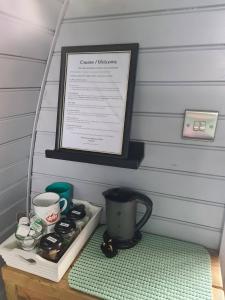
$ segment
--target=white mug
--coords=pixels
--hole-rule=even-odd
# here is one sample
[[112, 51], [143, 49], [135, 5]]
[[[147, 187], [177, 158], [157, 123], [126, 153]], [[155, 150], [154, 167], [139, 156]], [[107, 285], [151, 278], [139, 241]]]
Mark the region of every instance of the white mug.
[[[34, 209], [34, 213], [44, 221], [47, 226], [50, 226], [54, 224], [60, 220], [60, 202], [63, 201], [65, 202], [64, 199], [60, 199], [60, 197], [58, 194], [51, 192], [47, 192], [40, 194], [33, 198], [33, 201], [32, 201]], [[65, 205], [68, 203], [64, 203], [64, 205], [61, 210], [63, 210]]]

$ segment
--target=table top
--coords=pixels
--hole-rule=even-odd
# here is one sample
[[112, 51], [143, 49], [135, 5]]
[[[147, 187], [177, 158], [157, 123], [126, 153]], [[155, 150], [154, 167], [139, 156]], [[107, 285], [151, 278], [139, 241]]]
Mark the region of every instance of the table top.
[[[97, 298], [88, 295], [77, 291], [69, 287], [67, 278], [69, 273], [70, 269], [66, 272], [61, 281], [57, 283], [51, 281], [37, 276], [14, 268], [7, 266], [3, 266], [1, 272], [2, 270], [2, 276], [5, 283], [10, 282], [17, 286], [29, 289], [30, 291], [34, 289], [35, 291], [35, 296], [38, 297], [38, 293], [43, 296], [44, 293], [48, 294], [51, 293], [51, 299], [55, 297], [61, 300], [96, 300]], [[218, 256], [212, 255], [211, 254], [212, 277], [212, 293], [213, 297], [212, 300], [224, 300], [224, 295], [222, 281], [220, 266]]]

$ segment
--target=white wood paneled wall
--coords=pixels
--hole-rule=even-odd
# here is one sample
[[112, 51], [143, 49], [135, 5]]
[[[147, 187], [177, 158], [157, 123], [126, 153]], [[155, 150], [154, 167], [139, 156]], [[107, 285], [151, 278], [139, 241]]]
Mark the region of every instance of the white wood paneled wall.
[[[95, 0], [71, 0], [57, 41], [53, 58], [47, 80], [38, 127], [38, 131], [35, 150], [32, 190], [34, 194], [43, 191], [47, 185], [54, 181], [68, 181], [75, 185], [74, 196], [104, 205], [102, 191], [113, 186], [128, 186], [149, 195], [154, 203], [153, 216], [144, 228], [147, 231], [202, 244], [209, 248], [219, 249], [224, 219], [225, 169], [223, 163], [225, 159], [225, 104], [224, 100], [225, 90], [225, 0], [139, 0], [114, 0], [109, 1]], [[98, 44], [131, 43], [136, 41], [140, 44], [131, 136], [133, 140], [145, 141], [146, 156], [139, 170], [132, 170], [45, 158], [45, 149], [54, 149], [61, 46], [68, 46]], [[219, 110], [219, 118], [215, 141], [211, 142], [181, 139], [184, 109]], [[139, 208], [140, 215], [144, 212]]]
[[[51, 42], [54, 35], [54, 30], [57, 19], [62, 3], [56, 0], [49, 0], [44, 2], [36, 0], [31, 0], [10, 1], [0, 1], [0, 33], [1, 37], [0, 52], [0, 148], [0, 183], [0, 200], [6, 191], [10, 194], [10, 186], [12, 185], [12, 199], [16, 197], [13, 194], [15, 192], [14, 185], [18, 183], [21, 186], [21, 179], [24, 185], [24, 190], [22, 195], [14, 201], [9, 203], [5, 201], [3, 207], [0, 202], [1, 210], [0, 212], [2, 223], [4, 219], [4, 227], [0, 222], [0, 240], [4, 239], [11, 230], [15, 223], [16, 206], [21, 209], [24, 209], [24, 203], [25, 191], [27, 171], [27, 161], [29, 150], [30, 136], [32, 129], [34, 115], [42, 79]], [[14, 217], [10, 219], [7, 214], [13, 205], [15, 206], [13, 210]]]
[[[0, 34], [1, 38], [0, 49], [0, 156], [0, 242], [4, 239], [15, 229], [16, 217], [17, 212], [24, 211], [25, 207], [28, 159], [31, 135], [35, 111], [46, 62], [53, 37], [57, 19], [63, 2], [56, 0], [5, 0], [0, 2]], [[4, 298], [0, 282], [0, 299]]]

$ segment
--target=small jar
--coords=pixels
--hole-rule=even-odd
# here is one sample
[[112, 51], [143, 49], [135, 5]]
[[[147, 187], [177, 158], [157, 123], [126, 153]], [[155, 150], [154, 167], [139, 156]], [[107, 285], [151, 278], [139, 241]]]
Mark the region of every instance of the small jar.
[[39, 238], [40, 239], [42, 232], [39, 231], [39, 232], [32, 229], [31, 229], [30, 225], [26, 224], [22, 224], [23, 220], [17, 225], [17, 229], [15, 235], [18, 248], [20, 248], [27, 251], [33, 250], [38, 242]]
[[51, 261], [56, 262], [59, 260], [63, 253], [63, 238], [59, 235], [55, 233], [50, 233], [48, 234], [43, 236], [40, 241], [39, 248], [37, 253], [42, 257], [46, 259]]
[[74, 223], [76, 223], [77, 228], [81, 231], [86, 224], [88, 223], [89, 219], [89, 217], [86, 212], [85, 205], [81, 204], [75, 204], [69, 211], [67, 214], [67, 218], [68, 218], [74, 221]]
[[57, 222], [54, 228], [55, 232], [61, 236], [63, 236], [62, 237], [64, 241], [64, 245], [67, 246], [73, 241], [78, 234], [79, 233], [76, 228], [76, 224], [71, 220], [66, 218], [64, 218]]
[[22, 249], [26, 251], [30, 251], [34, 249], [37, 243], [37, 239], [35, 237], [29, 236], [23, 237], [19, 235], [15, 234], [17, 244], [18, 248]]

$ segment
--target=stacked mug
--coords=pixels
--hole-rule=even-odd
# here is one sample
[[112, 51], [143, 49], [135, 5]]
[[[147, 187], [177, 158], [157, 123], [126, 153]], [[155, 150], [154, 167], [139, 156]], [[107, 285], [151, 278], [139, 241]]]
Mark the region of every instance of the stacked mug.
[[70, 209], [72, 204], [73, 192], [73, 185], [69, 183], [65, 182], [56, 182], [46, 187], [46, 192], [38, 195], [34, 197], [32, 201], [35, 215], [41, 218], [46, 226], [47, 233], [52, 232], [56, 223], [60, 220], [60, 216], [67, 214]]

